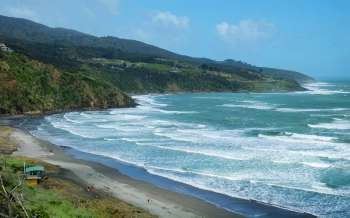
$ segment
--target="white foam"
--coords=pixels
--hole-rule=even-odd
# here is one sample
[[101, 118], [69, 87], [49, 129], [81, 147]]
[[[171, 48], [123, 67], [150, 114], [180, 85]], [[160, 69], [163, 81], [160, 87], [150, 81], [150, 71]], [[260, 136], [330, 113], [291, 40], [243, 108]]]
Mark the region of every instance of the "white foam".
[[104, 138], [105, 141], [115, 141], [119, 139], [113, 138]]
[[279, 164], [289, 164], [293, 163], [293, 162], [285, 160], [273, 160], [272, 162]]
[[326, 168], [331, 167], [331, 165], [326, 163], [318, 162], [301, 162], [302, 164], [316, 168]]
[[[170, 168], [160, 167], [150, 166], [146, 166], [147, 171], [154, 174], [157, 174], [157, 170], [162, 171], [179, 174], [191, 174], [199, 176], [209, 177], [216, 178], [224, 179], [232, 181], [248, 180], [251, 177], [248, 175], [242, 175], [238, 177], [225, 176], [221, 175], [213, 174], [212, 173], [200, 172], [193, 170], [176, 169]], [[156, 171], [154, 171], [155, 169]]]
[[137, 96], [133, 96], [133, 97], [136, 101], [138, 104], [145, 105], [149, 105], [161, 107], [165, 107], [168, 106], [168, 105], [164, 103], [160, 103], [155, 100], [154, 98], [162, 95], [135, 95]]
[[130, 121], [141, 120], [147, 117], [142, 115], [138, 115], [122, 114], [116, 114], [111, 117], [112, 118], [114, 119], [112, 120], [121, 121]]
[[304, 134], [292, 133], [286, 132], [286, 134], [289, 134], [292, 139], [303, 140], [307, 139], [306, 140], [322, 141], [329, 142], [334, 141], [337, 139], [334, 137], [325, 136], [313, 135]]
[[70, 122], [74, 123], [81, 124], [82, 122], [69, 118], [69, 115], [73, 113], [67, 113], [63, 115], [64, 119]]
[[232, 140], [236, 135], [237, 137], [239, 133], [238, 131], [222, 130], [220, 131], [208, 129], [194, 128], [180, 128], [173, 131], [170, 131], [166, 129], [155, 129], [154, 134], [160, 136], [169, 138], [176, 141], [182, 141], [196, 143], [210, 143], [223, 142], [227, 142], [232, 141]]
[[153, 111], [162, 113], [167, 114], [194, 114], [199, 112], [191, 111], [176, 111], [166, 110], [154, 108], [150, 110], [152, 110]]
[[[145, 164], [142, 162], [130, 161], [120, 157], [120, 156], [113, 153], [102, 152], [94, 151], [93, 152], [88, 150], [81, 150], [81, 151], [97, 155], [99, 155], [111, 158], [130, 165], [136, 166], [141, 168], [145, 168]], [[78, 150], [80, 150], [79, 148]]]
[[258, 137], [275, 140], [278, 140], [290, 142], [297, 142], [310, 143], [327, 142], [331, 142], [336, 140], [337, 139], [333, 137], [314, 135], [302, 134], [292, 133], [286, 132], [285, 135], [271, 136], [266, 135], [262, 134], [259, 134]]
[[335, 118], [333, 122], [327, 123], [312, 124], [308, 124], [309, 127], [314, 128], [327, 129], [344, 130], [349, 130], [350, 128], [350, 121], [348, 120], [337, 119]]
[[168, 106], [170, 105], [163, 103], [159, 103], [159, 102], [155, 100], [155, 98], [161, 96], [165, 96], [163, 95], [139, 95], [133, 97], [135, 98], [137, 103], [140, 104], [137, 108], [143, 111], [154, 112], [166, 114], [193, 114], [198, 112], [192, 111], [176, 111], [163, 109]]
[[276, 111], [283, 112], [293, 113], [304, 112], [319, 112], [336, 111], [343, 111], [350, 110], [349, 108], [329, 108], [325, 109], [309, 108], [304, 109], [300, 108], [276, 108]]
[[303, 92], [301, 93], [305, 93], [315, 95], [325, 95], [342, 94], [349, 94], [350, 92], [349, 92], [342, 90], [335, 90], [325, 89], [325, 87], [328, 87], [335, 86], [329, 83], [310, 83], [308, 84], [304, 84], [304, 88], [308, 89], [310, 91]]
[[225, 107], [240, 108], [244, 108], [260, 110], [273, 110], [275, 107], [275, 105], [272, 105], [264, 102], [256, 101], [247, 100], [245, 101], [240, 101], [240, 102], [236, 104], [232, 103], [229, 103], [221, 105], [221, 106]]
[[177, 151], [194, 154], [204, 155], [210, 157], [214, 157], [226, 159], [230, 160], [243, 161], [249, 160], [249, 158], [247, 157], [239, 157], [232, 155], [227, 154], [221, 153], [217, 151], [198, 150], [194, 150], [190, 148], [179, 148], [163, 146], [156, 146], [159, 148], [168, 150]]
[[84, 138], [95, 139], [99, 138], [98, 136], [94, 136], [94, 135], [88, 132], [84, 132], [79, 129], [72, 127], [64, 125], [63, 125], [56, 123], [51, 123], [55, 128], [63, 130], [68, 132], [74, 135]]

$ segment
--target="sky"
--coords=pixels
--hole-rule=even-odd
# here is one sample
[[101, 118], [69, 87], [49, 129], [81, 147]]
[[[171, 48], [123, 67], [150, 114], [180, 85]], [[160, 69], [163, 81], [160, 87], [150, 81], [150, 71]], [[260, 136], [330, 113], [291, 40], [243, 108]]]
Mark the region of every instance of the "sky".
[[114, 0], [0, 0], [0, 14], [9, 16], [26, 18], [53, 27], [64, 27], [99, 36], [113, 36], [138, 40], [182, 54], [198, 57], [206, 57], [217, 60], [231, 59], [240, 60], [254, 65], [280, 68], [294, 70], [305, 73], [319, 79], [338, 78], [350, 78], [350, 1], [346, 0], [240, 0]]

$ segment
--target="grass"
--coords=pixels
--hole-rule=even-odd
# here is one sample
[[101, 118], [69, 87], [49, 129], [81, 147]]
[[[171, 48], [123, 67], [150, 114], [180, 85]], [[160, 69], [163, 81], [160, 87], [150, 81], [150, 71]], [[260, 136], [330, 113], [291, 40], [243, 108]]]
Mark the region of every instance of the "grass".
[[152, 70], [159, 72], [170, 72], [172, 69], [172, 67], [168, 65], [163, 64], [151, 63], [139, 63], [138, 65], [139, 67], [143, 67], [147, 69]]
[[[88, 186], [79, 182], [72, 180], [72, 174], [61, 169], [53, 165], [37, 160], [24, 157], [16, 157], [4, 154], [2, 151], [7, 150], [9, 146], [16, 149], [16, 144], [11, 139], [12, 128], [5, 127], [0, 127], [0, 174], [7, 190], [12, 190], [24, 176], [22, 176], [24, 161], [27, 165], [38, 164], [43, 165], [49, 178], [36, 187], [28, 187], [25, 182], [17, 191], [18, 196], [23, 196], [23, 202], [26, 209], [31, 217], [56, 217], [63, 218], [78, 217], [85, 218], [120, 217], [148, 218], [154, 216], [143, 210], [99, 191], [91, 192], [86, 191]], [[0, 213], [5, 213], [7, 210], [7, 201], [3, 197], [3, 191], [0, 187]], [[13, 210], [18, 217], [25, 217], [18, 205], [12, 204]]]
[[50, 65], [39, 62], [17, 53], [6, 53], [0, 52], [0, 114], [35, 114], [66, 110], [85, 108], [103, 109], [111, 107], [120, 107], [133, 106], [134, 103], [132, 99], [105, 80], [85, 74], [85, 69], [83, 68], [73, 73], [66, 71], [62, 71]]
[[[39, 164], [44, 165], [49, 179], [44, 181], [36, 187], [30, 187], [25, 184], [19, 190], [18, 196], [23, 196], [23, 202], [26, 209], [31, 217], [50, 217], [71, 218], [76, 217], [85, 218], [120, 217], [125, 217], [146, 218], [154, 216], [141, 209], [109, 196], [104, 193], [98, 191], [88, 192], [85, 186], [64, 177], [61, 169], [53, 165], [33, 159], [16, 157], [5, 155], [0, 155], [0, 174], [5, 182], [6, 190], [12, 190], [16, 185], [22, 173], [24, 160], [28, 164]], [[13, 205], [13, 209], [20, 217], [24, 217], [19, 208]], [[4, 199], [0, 199], [1, 204], [0, 211], [6, 211], [6, 206], [4, 209]]]

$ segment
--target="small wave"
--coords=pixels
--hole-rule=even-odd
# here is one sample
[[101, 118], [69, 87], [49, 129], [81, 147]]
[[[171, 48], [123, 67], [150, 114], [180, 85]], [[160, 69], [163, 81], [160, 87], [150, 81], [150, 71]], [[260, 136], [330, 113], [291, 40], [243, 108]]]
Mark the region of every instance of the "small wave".
[[326, 163], [320, 162], [302, 162], [304, 161], [300, 162], [295, 161], [281, 160], [272, 160], [273, 163], [280, 164], [301, 164], [315, 168], [327, 168], [331, 167], [331, 165]]
[[349, 94], [350, 92], [345, 91], [340, 89], [341, 90], [334, 90], [326, 89], [323, 87], [328, 87], [335, 86], [329, 83], [310, 83], [308, 84], [304, 84], [304, 88], [308, 89], [309, 91], [302, 92], [300, 93], [305, 93], [315, 95], [325, 95], [342, 94]]
[[318, 162], [301, 162], [302, 164], [316, 168], [327, 168], [331, 167], [331, 165], [326, 163]]
[[255, 104], [226, 104], [220, 105], [224, 107], [240, 108], [244, 108], [260, 110], [273, 110], [275, 107], [264, 103], [261, 103], [257, 104], [253, 105]]
[[[163, 95], [136, 95], [138, 96], [133, 96], [133, 97], [139, 105], [136, 107], [140, 110], [146, 112], [154, 112], [166, 114], [194, 114], [199, 112], [193, 111], [183, 111], [169, 110], [163, 109], [168, 106], [170, 106], [167, 104], [158, 102], [155, 98], [161, 96], [165, 96]], [[109, 113], [113, 114], [117, 114], [123, 111], [119, 109], [116, 110], [113, 110]]]
[[295, 133], [286, 132], [281, 135], [269, 136], [270, 135], [259, 134], [258, 137], [270, 139], [275, 139], [285, 141], [301, 141], [305, 143], [323, 142], [331, 142], [337, 140], [335, 139], [337, 138], [333, 137], [324, 136], [314, 135], [301, 134]]
[[52, 124], [55, 128], [63, 130], [68, 132], [74, 135], [84, 138], [92, 139], [96, 139], [100, 137], [95, 136], [92, 134], [88, 132], [85, 133], [78, 129], [72, 128], [68, 126], [64, 126], [56, 124]]
[[104, 138], [105, 141], [115, 141], [119, 139], [113, 138]]
[[312, 128], [327, 129], [344, 130], [349, 130], [350, 128], [350, 122], [349, 120], [345, 120], [334, 118], [334, 121], [329, 123], [310, 124], [307, 125]]
[[158, 112], [166, 114], [194, 114], [199, 112], [193, 111], [176, 111], [166, 110], [154, 108], [151, 110]]
[[159, 148], [169, 150], [182, 152], [194, 154], [204, 155], [210, 157], [223, 158], [223, 159], [239, 161], [245, 161], [250, 159], [246, 157], [237, 157], [232, 155], [224, 154], [218, 152], [212, 151], [199, 150], [195, 150], [187, 148], [178, 148], [163, 146], [156, 146]]
[[[103, 152], [92, 151], [84, 150], [81, 149], [82, 150], [81, 151], [92, 154], [97, 155], [99, 155], [114, 159], [128, 165], [134, 166], [145, 169], [145, 166], [143, 162], [130, 161], [119, 157], [119, 156], [114, 154]], [[76, 150], [80, 150], [80, 149], [76, 148], [78, 149]]]
[[[245, 179], [247, 179], [242, 176], [241, 176], [238, 178], [233, 177], [225, 176], [214, 174], [202, 172], [200, 172], [192, 170], [186, 168], [178, 169], [169, 168], [152, 166], [146, 166], [147, 171], [153, 174], [157, 174], [154, 170], [158, 171], [157, 170], [171, 173], [180, 174], [187, 174], [205, 177], [219, 178], [228, 180], [233, 181], [239, 181]], [[177, 181], [181, 182], [183, 181], [179, 180]]]
[[62, 119], [60, 120], [53, 116], [47, 116], [49, 117], [45, 117], [45, 120], [53, 126], [54, 128], [69, 132], [70, 133], [77, 136], [85, 138], [94, 139], [99, 138], [95, 136], [92, 136], [94, 135], [87, 132], [85, 134], [82, 129], [77, 126], [74, 126], [77, 124], [73, 123], [67, 123], [64, 118], [62, 121]]
[[162, 95], [136, 95], [138, 96], [133, 96], [133, 97], [136, 101], [138, 103], [142, 105], [151, 105], [160, 107], [164, 107], [168, 106], [168, 104], [162, 103], [157, 102], [154, 98]]
[[132, 126], [125, 126], [118, 124], [103, 124], [101, 125], [95, 125], [96, 127], [104, 129], [112, 129], [116, 130], [120, 132], [124, 132], [124, 133], [126, 132], [131, 134], [132, 133], [140, 133], [140, 130]]
[[66, 121], [78, 124], [84, 123], [83, 122], [72, 119], [68, 117], [70, 114], [73, 114], [71, 113], [67, 113], [63, 115], [63, 117]]
[[276, 111], [283, 112], [292, 113], [296, 112], [294, 113], [301, 112], [319, 112], [336, 111], [343, 111], [350, 110], [347, 108], [333, 108], [325, 109], [309, 108], [305, 109], [299, 108], [276, 108]]
[[80, 115], [86, 118], [91, 118], [91, 116], [85, 112], [81, 112]]
[[181, 128], [174, 131], [169, 131], [165, 129], [156, 129], [154, 130], [154, 134], [160, 136], [169, 138], [175, 141], [180, 141], [196, 143], [210, 143], [223, 142], [227, 143], [231, 141], [232, 141], [235, 136], [239, 136], [241, 133], [240, 131], [220, 130], [222, 131], [212, 130], [207, 128], [203, 128], [195, 127], [193, 128]]
[[113, 120], [122, 121], [130, 121], [141, 120], [147, 117], [142, 115], [137, 115], [121, 114], [114, 114], [113, 116]]

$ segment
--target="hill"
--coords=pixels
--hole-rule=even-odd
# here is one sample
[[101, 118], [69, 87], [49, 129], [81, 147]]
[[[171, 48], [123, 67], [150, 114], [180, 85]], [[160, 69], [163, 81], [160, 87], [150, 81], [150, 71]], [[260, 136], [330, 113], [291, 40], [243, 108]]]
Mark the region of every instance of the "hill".
[[9, 39], [5, 41], [12, 46], [17, 52], [25, 54], [32, 58], [43, 62], [52, 64], [58, 68], [63, 69], [72, 73], [79, 72], [83, 73], [84, 75], [108, 81], [123, 91], [131, 93], [149, 93], [189, 91], [189, 92], [204, 91], [224, 91], [228, 92], [249, 91], [283, 91], [304, 90], [295, 80], [274, 79], [268, 76], [265, 76], [258, 72], [241, 69], [233, 69], [229, 66], [217, 64], [195, 64], [187, 62], [149, 56], [137, 53], [129, 53], [111, 48], [102, 48], [66, 45], [29, 42], [21, 40]]
[[158, 47], [134, 40], [124, 39], [109, 36], [107, 37], [98, 37], [76, 31], [63, 28], [52, 28], [25, 19], [8, 17], [0, 15], [0, 38], [21, 40], [31, 43], [51, 44], [65, 46], [86, 47], [102, 49], [107, 49], [114, 52], [119, 52], [142, 55], [142, 56], [164, 58], [188, 63], [196, 65], [209, 64], [213, 64], [221, 66], [225, 68], [230, 68], [231, 71], [235, 70], [242, 71], [242, 70], [255, 72], [264, 74], [275, 79], [296, 80], [300, 82], [309, 81], [313, 79], [303, 74], [295, 72], [269, 68], [261, 68], [238, 61], [232, 60], [220, 61], [216, 61], [204, 58], [195, 58], [174, 53]]
[[98, 108], [121, 107], [133, 106], [134, 102], [130, 97], [123, 93], [107, 82], [91, 77], [86, 76], [79, 72], [75, 73], [62, 72], [54, 67], [28, 58], [27, 57], [16, 53], [0, 52], [0, 114], [21, 114], [26, 113], [33, 114], [50, 112], [86, 108]]
[[0, 53], [0, 114], [44, 113], [57, 111], [87, 108], [102, 108], [135, 106], [133, 100], [123, 92], [134, 93], [194, 92], [256, 92], [297, 91], [304, 90], [299, 83], [304, 81], [311, 80], [311, 78], [296, 72], [267, 68], [263, 68], [232, 60], [218, 61], [202, 58], [195, 58], [177, 54], [157, 47], [133, 40], [122, 39], [114, 37], [98, 37], [62, 28], [52, 28], [27, 20], [23, 19], [0, 16], [0, 43], [5, 43], [16, 52], [11, 53], [5, 52]]

